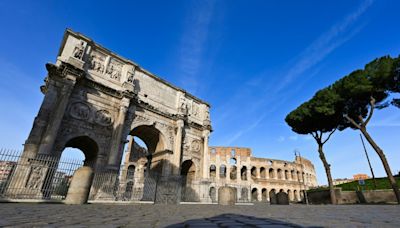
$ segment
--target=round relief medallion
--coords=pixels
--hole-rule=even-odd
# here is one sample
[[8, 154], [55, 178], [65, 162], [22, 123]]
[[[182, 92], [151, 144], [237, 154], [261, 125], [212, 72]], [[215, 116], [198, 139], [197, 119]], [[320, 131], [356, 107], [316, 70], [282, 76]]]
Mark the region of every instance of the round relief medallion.
[[100, 110], [96, 112], [95, 117], [95, 122], [99, 124], [104, 126], [108, 126], [112, 124], [112, 116], [110, 112], [106, 110]]
[[199, 140], [193, 140], [191, 146], [191, 150], [195, 152], [199, 152], [201, 148], [201, 144]]
[[79, 102], [71, 105], [70, 111], [70, 115], [74, 118], [82, 120], [86, 120], [89, 119], [90, 115], [90, 110], [89, 106], [84, 103], [80, 102]]

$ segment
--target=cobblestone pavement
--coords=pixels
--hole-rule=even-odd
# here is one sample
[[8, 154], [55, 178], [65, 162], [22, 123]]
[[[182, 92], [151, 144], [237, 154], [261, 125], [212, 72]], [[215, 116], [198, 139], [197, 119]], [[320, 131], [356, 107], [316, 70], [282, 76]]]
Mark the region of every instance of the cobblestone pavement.
[[288, 206], [280, 205], [257, 204], [253, 206], [186, 205], [150, 205], [144, 204], [134, 205], [100, 204], [78, 205], [45, 204], [9, 203], [1, 203], [0, 208], [0, 227], [8, 227], [115, 227], [297, 227], [301, 226], [316, 227], [400, 227], [400, 205], [316, 205], [312, 206], [300, 205], [292, 205]]

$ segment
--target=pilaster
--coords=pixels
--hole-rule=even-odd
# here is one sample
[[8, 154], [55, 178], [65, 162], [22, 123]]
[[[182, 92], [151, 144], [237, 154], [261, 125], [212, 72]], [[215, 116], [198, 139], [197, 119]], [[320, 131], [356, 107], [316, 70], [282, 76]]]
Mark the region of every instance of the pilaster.
[[179, 174], [180, 164], [182, 149], [182, 140], [183, 132], [184, 122], [182, 119], [178, 119], [176, 122], [176, 126], [177, 131], [176, 132], [174, 145], [173, 160], [173, 173], [175, 174]]
[[210, 131], [208, 130], [204, 130], [203, 133], [204, 140], [203, 149], [203, 178], [208, 178], [209, 168], [209, 163], [210, 157], [208, 147], [208, 143]]
[[121, 101], [121, 105], [118, 114], [118, 116], [114, 124], [114, 130], [111, 143], [111, 149], [108, 162], [108, 163], [111, 169], [112, 168], [118, 169], [120, 164], [120, 161], [122, 156], [124, 141], [123, 143], [122, 135], [125, 123], [125, 120], [129, 105], [130, 105], [130, 97], [124, 96]]

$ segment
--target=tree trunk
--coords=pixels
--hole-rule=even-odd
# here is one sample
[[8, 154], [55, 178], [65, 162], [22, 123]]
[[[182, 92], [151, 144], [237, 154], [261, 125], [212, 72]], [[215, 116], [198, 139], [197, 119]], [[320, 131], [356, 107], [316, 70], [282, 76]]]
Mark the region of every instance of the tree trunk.
[[330, 166], [327, 162], [323, 151], [323, 145], [322, 143], [318, 143], [318, 148], [319, 156], [324, 166], [326, 173], [328, 181], [329, 188], [331, 201], [332, 204], [337, 204], [336, 196], [335, 194], [332, 177], [331, 175]]
[[387, 161], [386, 157], [382, 149], [379, 147], [368, 133], [365, 127], [361, 127], [360, 130], [364, 136], [376, 152], [380, 158], [384, 167], [385, 170], [391, 186], [393, 190], [397, 200], [398, 204], [400, 204], [400, 194], [399, 189], [396, 182], [395, 178], [394, 178], [389, 165]]

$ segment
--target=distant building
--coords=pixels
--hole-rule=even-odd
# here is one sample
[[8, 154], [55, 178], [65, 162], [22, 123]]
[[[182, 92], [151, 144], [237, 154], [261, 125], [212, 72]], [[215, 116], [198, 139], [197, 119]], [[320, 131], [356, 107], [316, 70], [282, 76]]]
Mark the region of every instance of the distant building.
[[371, 178], [366, 174], [355, 174], [354, 176], [353, 174], [353, 179], [356, 180], [363, 180]]
[[339, 179], [334, 179], [333, 182], [334, 187], [336, 185], [338, 185], [354, 181], [354, 179], [344, 178], [337, 178]]
[[361, 180], [369, 179], [370, 177], [366, 174], [355, 174], [354, 173], [353, 178], [342, 178], [334, 179], [333, 182], [333, 186], [338, 185], [354, 181]]

